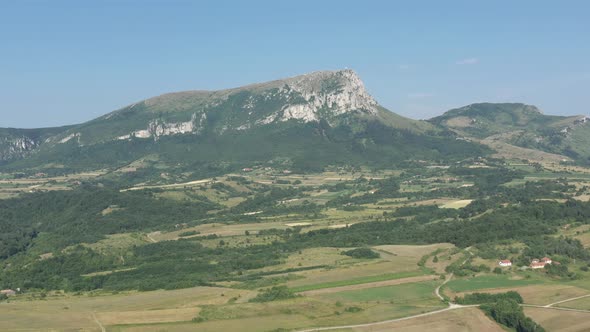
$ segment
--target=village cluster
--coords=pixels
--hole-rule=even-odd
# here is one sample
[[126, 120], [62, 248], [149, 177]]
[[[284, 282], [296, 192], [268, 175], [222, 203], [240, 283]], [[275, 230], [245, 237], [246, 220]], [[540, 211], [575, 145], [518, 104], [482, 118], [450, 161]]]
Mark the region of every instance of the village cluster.
[[[532, 259], [529, 268], [534, 269], [539, 269], [543, 268], [547, 265], [550, 264], [559, 265], [560, 263], [556, 261], [554, 261], [550, 258], [548, 257], [544, 257], [540, 259], [540, 260], [536, 258]], [[509, 260], [500, 260], [498, 264], [499, 266], [504, 267], [508, 267], [512, 266], [512, 262]]]

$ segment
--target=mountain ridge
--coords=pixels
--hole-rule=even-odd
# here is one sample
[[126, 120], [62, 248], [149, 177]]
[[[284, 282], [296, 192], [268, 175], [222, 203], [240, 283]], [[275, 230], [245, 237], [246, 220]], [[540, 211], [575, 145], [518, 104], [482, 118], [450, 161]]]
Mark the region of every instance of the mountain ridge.
[[[227, 120], [216, 130], [221, 133], [229, 129], [236, 130], [246, 130], [257, 126], [292, 120], [307, 122], [325, 120], [333, 124], [337, 123], [340, 117], [353, 114], [355, 116], [376, 117], [391, 125], [400, 123], [405, 127], [421, 130], [429, 125], [390, 112], [381, 107], [366, 90], [362, 81], [354, 71], [346, 69], [334, 71], [320, 71], [262, 83], [255, 83], [240, 87], [214, 91], [197, 90], [167, 93], [134, 103], [81, 124], [63, 127], [61, 132], [55, 128], [49, 128], [54, 135], [50, 137], [44, 137], [44, 141], [34, 140], [30, 136], [15, 137], [4, 145], [12, 144], [18, 146], [20, 141], [27, 142], [17, 152], [6, 148], [0, 159], [7, 160], [13, 157], [23, 157], [26, 153], [37, 149], [44, 145], [56, 145], [75, 141], [81, 146], [115, 140], [125, 140], [135, 138], [152, 138], [157, 141], [159, 137], [178, 134], [200, 134], [212, 117], [219, 116], [225, 103], [230, 103], [231, 110], [225, 110]], [[277, 104], [269, 107], [256, 105], [272, 103]]]
[[486, 149], [476, 144], [456, 140], [450, 132], [424, 121], [409, 119], [385, 109], [369, 94], [360, 78], [353, 70], [323, 71], [273, 81], [213, 92], [194, 91], [166, 94], [140, 101], [87, 122], [69, 127], [15, 153], [5, 155], [0, 172], [36, 172], [40, 170], [52, 174], [102, 169], [114, 170], [132, 165], [141, 165], [140, 170], [129, 176], [134, 182], [159, 181], [163, 169], [173, 176], [166, 181], [180, 181], [219, 174], [253, 165], [281, 165], [300, 172], [320, 170], [329, 165], [362, 165], [377, 167], [419, 160], [461, 160], [475, 154], [479, 156], [487, 153]]
[[[567, 156], [573, 159], [585, 158], [589, 151], [569, 145], [566, 135], [586, 137], [575, 122], [583, 121], [575, 117], [546, 116], [534, 106], [517, 103], [479, 103], [452, 110], [429, 120], [413, 120], [384, 109], [368, 92], [359, 76], [351, 69], [331, 71], [319, 71], [292, 77], [217, 91], [198, 90], [168, 93], [137, 102], [78, 125], [41, 130], [42, 134], [28, 135], [34, 131], [0, 129], [0, 159], [5, 170], [26, 169], [79, 170], [120, 167], [145, 159], [158, 159], [161, 167], [170, 167], [187, 174], [196, 169], [215, 169], [260, 163], [286, 162], [302, 169], [315, 169], [333, 163], [363, 163], [368, 165], [403, 162], [418, 159], [452, 159], [483, 156], [487, 153], [482, 144], [498, 149], [497, 145], [488, 144], [490, 139], [508, 132], [510, 137], [500, 137], [503, 143]], [[541, 134], [548, 139], [538, 140]]]
[[521, 103], [477, 103], [450, 110], [439, 116], [429, 120], [432, 124], [442, 126], [456, 133], [457, 135], [490, 145], [491, 142], [505, 144], [517, 147], [538, 150], [553, 154], [562, 155], [563, 160], [571, 159], [584, 162], [590, 158], [590, 150], [587, 146], [590, 141], [590, 117], [583, 115], [566, 116], [546, 115], [535, 106]]

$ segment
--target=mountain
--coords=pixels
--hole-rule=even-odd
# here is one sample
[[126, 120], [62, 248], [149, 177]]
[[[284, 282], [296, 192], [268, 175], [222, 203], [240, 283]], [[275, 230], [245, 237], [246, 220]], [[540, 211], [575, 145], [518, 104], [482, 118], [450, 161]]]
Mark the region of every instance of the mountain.
[[[0, 145], [5, 170], [36, 168], [51, 171], [82, 170], [104, 168], [113, 169], [133, 163], [144, 168], [163, 169], [177, 173], [195, 172], [201, 174], [222, 169], [241, 167], [255, 163], [279, 163], [298, 169], [317, 169], [329, 164], [347, 163], [358, 164], [383, 164], [398, 163], [410, 159], [462, 158], [474, 154], [483, 154], [485, 149], [474, 144], [457, 141], [449, 132], [427, 122], [405, 118], [383, 108], [367, 92], [361, 80], [353, 70], [322, 71], [280, 80], [219, 91], [191, 91], [167, 94], [138, 102], [85, 123], [68, 127], [47, 129], [34, 135], [21, 131]], [[9, 147], [24, 142], [18, 150]]]
[[428, 120], [434, 125], [441, 126], [450, 130], [463, 137], [488, 145], [497, 150], [505, 157], [516, 156], [521, 158], [539, 151], [546, 153], [542, 155], [536, 154], [542, 159], [565, 160], [571, 159], [581, 162], [587, 162], [590, 155], [590, 117], [581, 115], [575, 116], [562, 116], [544, 115], [537, 107], [518, 103], [479, 103], [451, 110], [438, 117]]

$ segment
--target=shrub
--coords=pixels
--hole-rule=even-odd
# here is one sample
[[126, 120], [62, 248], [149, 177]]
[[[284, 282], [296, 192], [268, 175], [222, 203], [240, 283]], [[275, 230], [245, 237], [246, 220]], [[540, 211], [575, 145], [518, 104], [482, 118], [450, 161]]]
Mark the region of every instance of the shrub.
[[375, 252], [369, 248], [358, 248], [354, 249], [342, 252], [343, 255], [346, 255], [354, 258], [369, 259], [379, 258], [380, 254], [376, 252]]
[[473, 304], [477, 304], [492, 303], [497, 302], [501, 300], [510, 300], [515, 302], [519, 304], [523, 304], [523, 299], [519, 293], [515, 291], [509, 291], [504, 293], [491, 294], [487, 293], [477, 293], [468, 294], [461, 298], [459, 297], [455, 297], [454, 301], [459, 304], [466, 305]]
[[294, 298], [298, 296], [293, 293], [290, 289], [285, 286], [274, 286], [274, 287], [262, 290], [257, 296], [249, 300], [249, 302], [268, 302], [273, 301]]
[[179, 235], [179, 237], [185, 237], [189, 236], [196, 235], [200, 234], [200, 232], [195, 230], [193, 230], [189, 231], [181, 232]]

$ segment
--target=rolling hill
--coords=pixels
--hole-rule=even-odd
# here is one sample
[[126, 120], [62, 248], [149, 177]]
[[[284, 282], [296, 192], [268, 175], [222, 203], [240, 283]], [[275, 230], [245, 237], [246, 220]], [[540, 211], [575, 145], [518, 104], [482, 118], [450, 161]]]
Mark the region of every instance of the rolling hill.
[[429, 120], [432, 124], [446, 128], [465, 138], [488, 145], [500, 152], [512, 151], [521, 157], [525, 154], [540, 151], [548, 153], [540, 156], [548, 159], [563, 160], [574, 160], [585, 164], [590, 156], [590, 118], [582, 115], [574, 116], [562, 116], [544, 115], [539, 109], [534, 106], [517, 103], [478, 103], [451, 110], [438, 117]]

